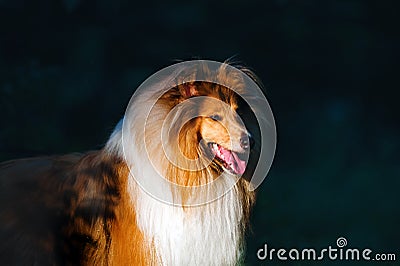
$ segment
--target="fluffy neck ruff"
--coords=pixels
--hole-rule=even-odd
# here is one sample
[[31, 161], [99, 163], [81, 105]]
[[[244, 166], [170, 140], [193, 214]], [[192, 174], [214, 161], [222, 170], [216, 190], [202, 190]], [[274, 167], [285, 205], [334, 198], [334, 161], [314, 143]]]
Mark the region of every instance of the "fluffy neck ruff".
[[[163, 126], [171, 126], [186, 115], [188, 110], [178, 110], [173, 119], [167, 120], [168, 114], [174, 105], [160, 101], [151, 109], [151, 113], [146, 120], [143, 116], [154, 97], [160, 97], [153, 91], [149, 90], [134, 97], [124, 119], [124, 126], [119, 124], [106, 145], [106, 151], [124, 158], [131, 171], [131, 175], [128, 181], [128, 188], [133, 206], [136, 213], [136, 224], [143, 234], [155, 264], [170, 265], [234, 265], [239, 261], [243, 247], [242, 243], [245, 226], [248, 220], [249, 212], [255, 195], [248, 190], [248, 182], [241, 179], [236, 182], [237, 178], [230, 174], [224, 172], [217, 180], [217, 185], [211, 188], [207, 184], [220, 174], [209, 166], [197, 171], [186, 170], [171, 163], [161, 148], [164, 147], [170, 156], [183, 152], [187, 156], [196, 159], [201, 151], [197, 148], [198, 142], [194, 133], [196, 125], [191, 125], [183, 129], [188, 131], [177, 135], [163, 144], [161, 138]], [[173, 205], [158, 200], [145, 191], [137, 181], [137, 178], [151, 186], [168, 195]], [[198, 202], [204, 195], [219, 195], [224, 195], [208, 203], [192, 207], [187, 207], [186, 203]], [[190, 187], [203, 185], [203, 196], [191, 192]], [[169, 182], [187, 186], [181, 190], [172, 186]], [[197, 164], [201, 169], [205, 161], [198, 160]], [[161, 181], [156, 178], [160, 174], [167, 180]], [[131, 140], [123, 145], [123, 138]], [[151, 157], [151, 163], [146, 157]], [[137, 130], [143, 128], [147, 130]]]

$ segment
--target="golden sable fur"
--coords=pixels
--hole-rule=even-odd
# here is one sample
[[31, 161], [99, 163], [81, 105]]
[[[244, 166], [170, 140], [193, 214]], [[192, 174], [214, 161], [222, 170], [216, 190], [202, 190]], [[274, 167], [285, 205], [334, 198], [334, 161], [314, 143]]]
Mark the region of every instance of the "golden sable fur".
[[[128, 109], [124, 121], [128, 129], [129, 148], [128, 157], [124, 157], [122, 143], [122, 127], [117, 127], [104, 149], [86, 153], [8, 161], [0, 164], [0, 264], [5, 265], [217, 265], [234, 265], [239, 261], [243, 247], [243, 237], [254, 195], [249, 189], [250, 183], [240, 176], [244, 170], [242, 155], [250, 152], [249, 132], [237, 116], [240, 98], [235, 92], [221, 85], [202, 81], [179, 84], [161, 95], [152, 109], [146, 123], [145, 131], [146, 137], [137, 131], [141, 109], [158, 94], [157, 88], [138, 96]], [[175, 205], [163, 203], [145, 193], [137, 183], [130, 170], [138, 170], [145, 175], [152, 166], [142, 160], [145, 145], [147, 152], [166, 180], [181, 186], [183, 190], [165, 186], [177, 200]], [[217, 200], [197, 206], [189, 206], [198, 197], [196, 187], [207, 186], [216, 179], [220, 182], [218, 187], [207, 192], [216, 194], [226, 190]], [[202, 70], [240, 91], [245, 91], [240, 78], [231, 75], [222, 66], [218, 71]], [[168, 135], [166, 147], [172, 158], [166, 158], [161, 151], [162, 125], [177, 131]], [[178, 154], [195, 162], [196, 170], [189, 170], [190, 165], [184, 160], [180, 168], [167, 159], [180, 160]], [[173, 111], [174, 107], [190, 99], [201, 99], [194, 105], [184, 107], [177, 111]], [[183, 123], [179, 129], [176, 125], [189, 111], [200, 115]], [[212, 105], [204, 96], [224, 102], [224, 106]], [[174, 112], [174, 119], [167, 118], [170, 112]]]

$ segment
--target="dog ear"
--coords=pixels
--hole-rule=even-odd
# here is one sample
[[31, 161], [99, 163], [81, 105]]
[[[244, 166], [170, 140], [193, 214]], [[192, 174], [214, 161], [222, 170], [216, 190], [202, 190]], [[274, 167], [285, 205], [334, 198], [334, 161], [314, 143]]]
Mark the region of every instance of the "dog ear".
[[188, 83], [184, 83], [178, 86], [179, 90], [180, 93], [183, 98], [186, 99], [190, 98], [194, 96], [198, 96], [199, 94], [199, 92], [194, 82], [186, 82]]

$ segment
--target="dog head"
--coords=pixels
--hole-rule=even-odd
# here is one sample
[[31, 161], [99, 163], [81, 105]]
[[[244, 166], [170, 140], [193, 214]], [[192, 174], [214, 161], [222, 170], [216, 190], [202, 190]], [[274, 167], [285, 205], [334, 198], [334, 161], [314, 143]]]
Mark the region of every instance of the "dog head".
[[177, 133], [179, 141], [178, 143], [181, 153], [187, 158], [192, 159], [196, 159], [203, 154], [211, 161], [210, 165], [213, 170], [219, 172], [225, 172], [240, 176], [245, 172], [248, 158], [250, 150], [254, 142], [250, 133], [238, 113], [240, 100], [240, 96], [230, 89], [216, 83], [200, 81], [185, 83], [178, 86], [168, 93], [164, 100], [169, 103], [174, 103], [174, 107], [181, 105], [174, 117], [179, 117], [185, 121]]

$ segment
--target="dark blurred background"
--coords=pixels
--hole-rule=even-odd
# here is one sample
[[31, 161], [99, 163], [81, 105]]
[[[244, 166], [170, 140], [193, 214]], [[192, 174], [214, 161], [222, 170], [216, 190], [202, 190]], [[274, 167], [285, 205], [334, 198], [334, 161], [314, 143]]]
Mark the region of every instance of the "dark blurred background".
[[[399, 1], [353, 0], [304, 1], [274, 0], [260, 2], [232, 1], [199, 1], [192, 3], [177, 0], [159, 3], [122, 0], [107, 1], [79, 0], [0, 0], [0, 160], [39, 155], [64, 153], [101, 148], [106, 141], [114, 126], [122, 116], [132, 93], [148, 76], [179, 59], [201, 58], [222, 61], [232, 56], [253, 69], [263, 82], [276, 119], [278, 138], [276, 157], [270, 172], [260, 189], [252, 221], [252, 233], [248, 234], [246, 264], [259, 265], [255, 252], [266, 242], [270, 248], [295, 248], [336, 246], [336, 238], [347, 237], [349, 247], [370, 248], [375, 252], [397, 253], [397, 263], [383, 265], [399, 265], [400, 214], [399, 199], [400, 176], [399, 73], [399, 56], [400, 40], [398, 15]], [[274, 261], [271, 265], [314, 265], [307, 262], [285, 263]], [[326, 260], [317, 265], [328, 265]]]

